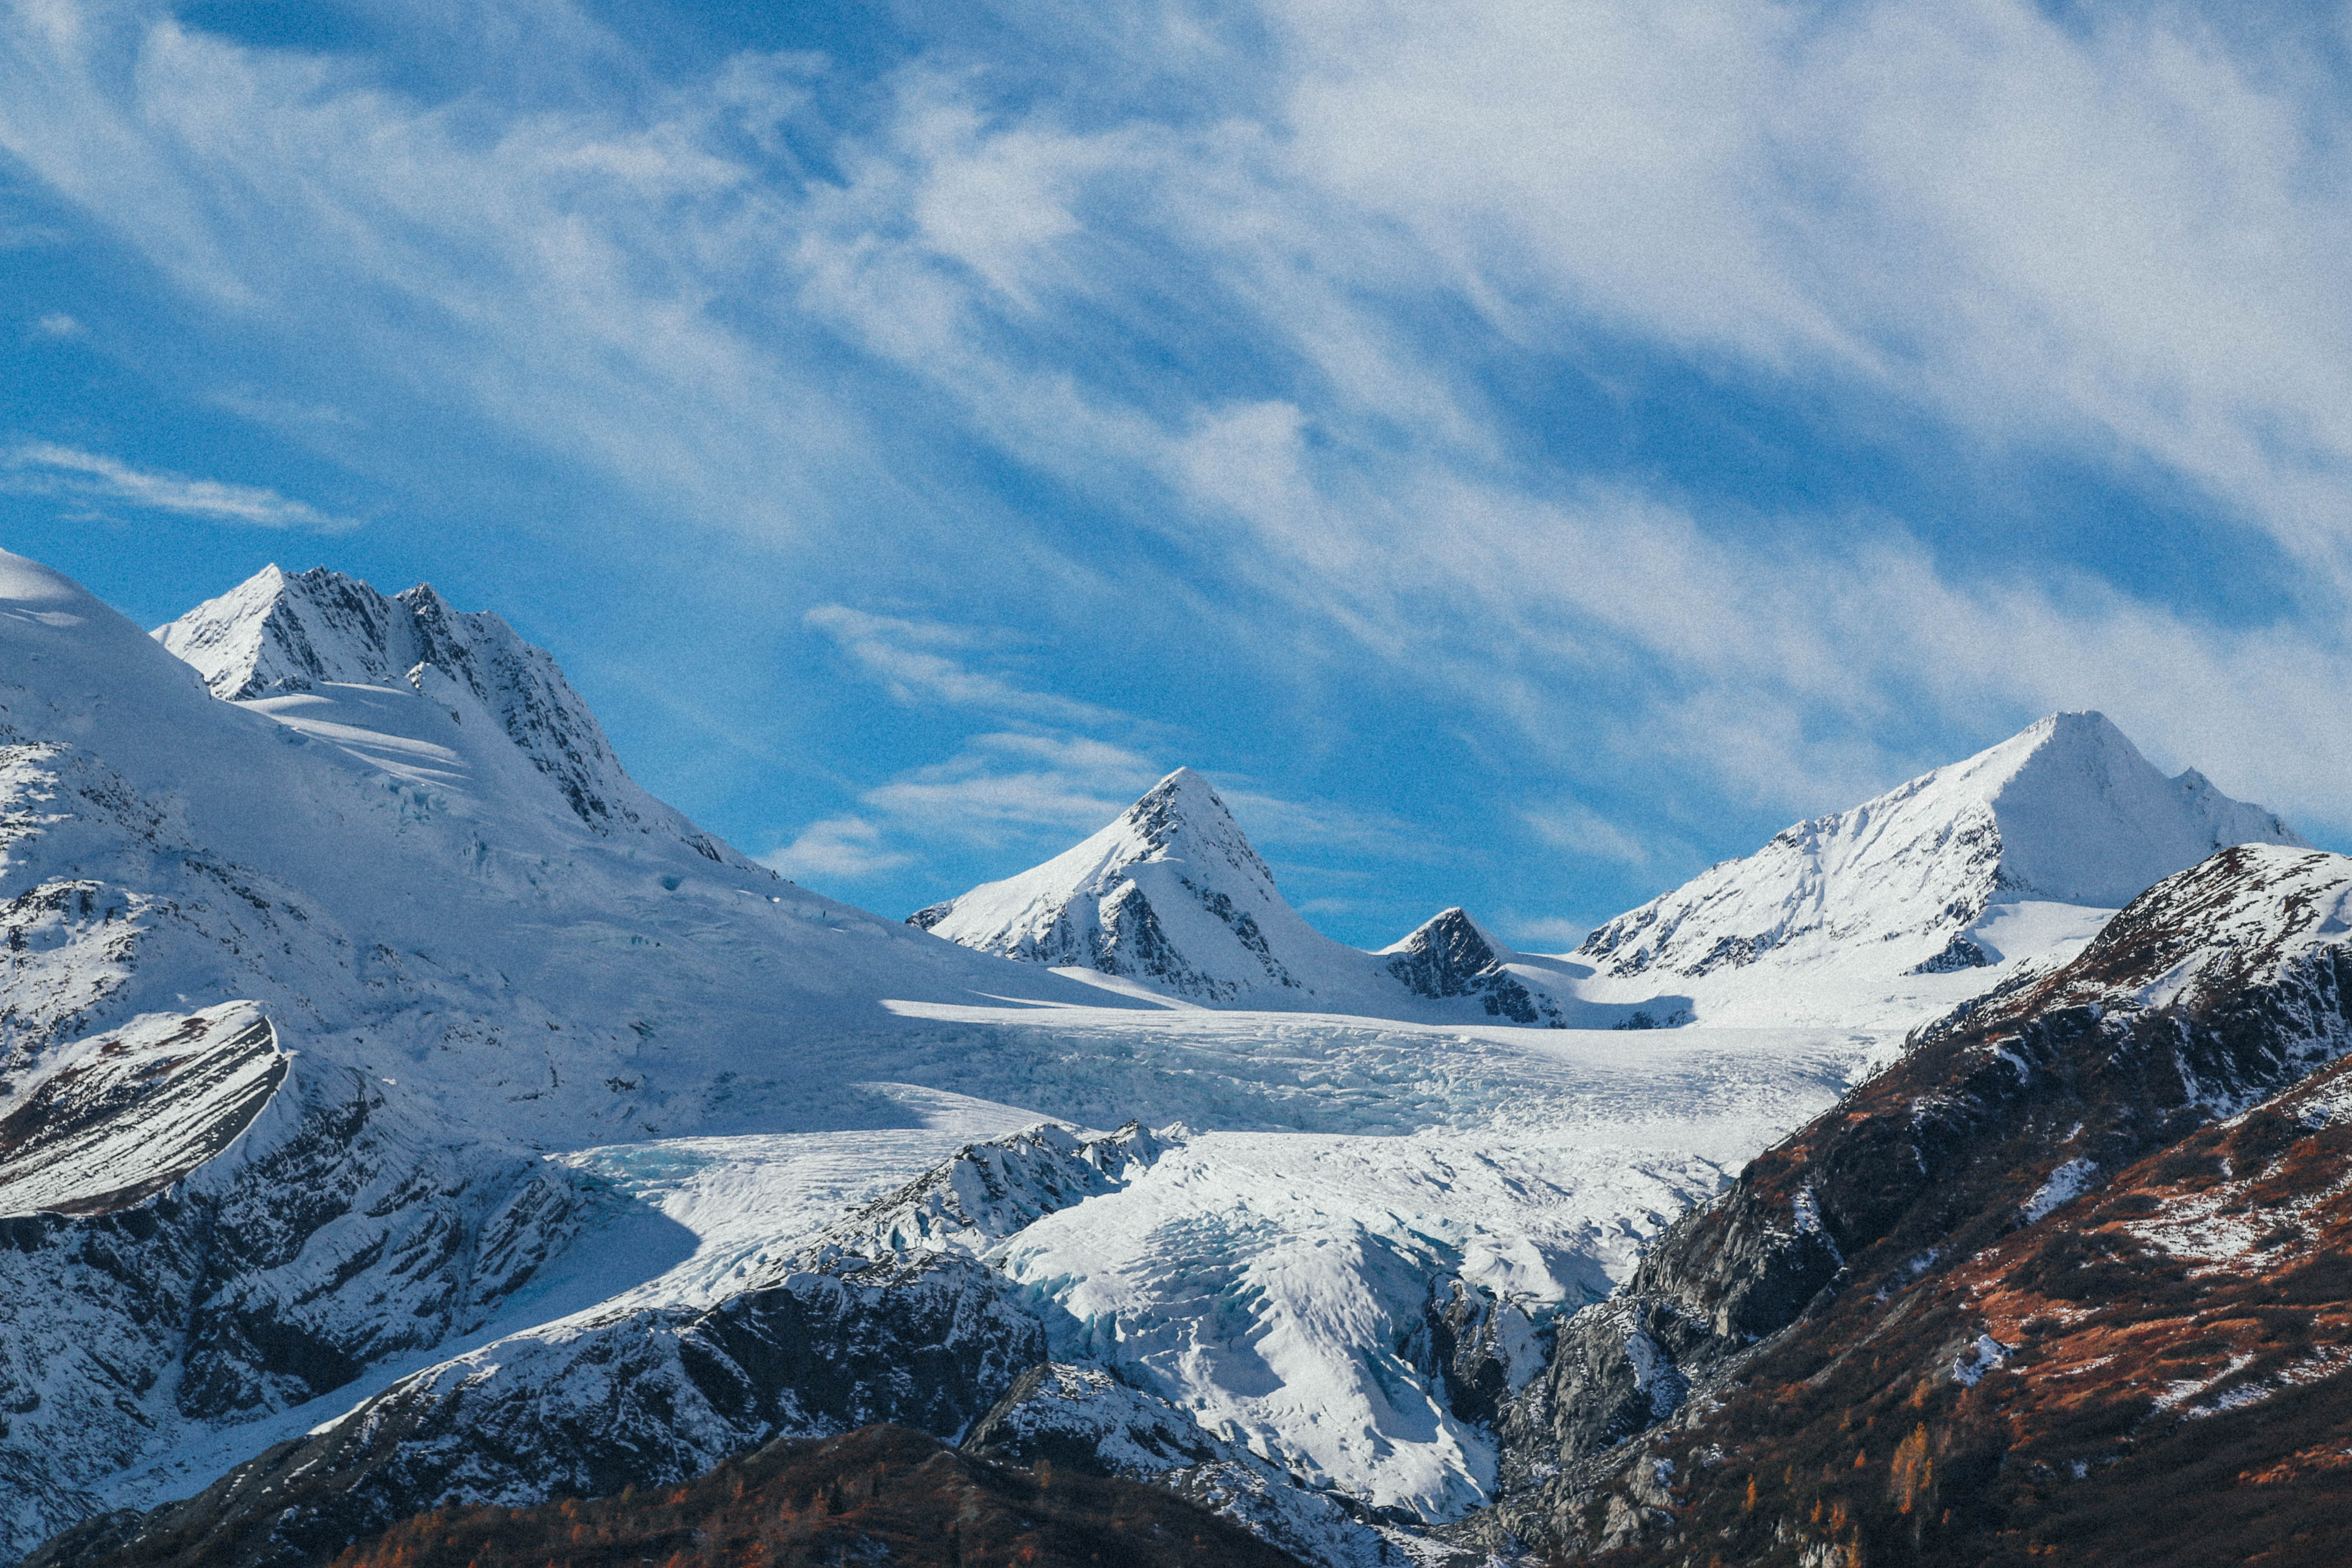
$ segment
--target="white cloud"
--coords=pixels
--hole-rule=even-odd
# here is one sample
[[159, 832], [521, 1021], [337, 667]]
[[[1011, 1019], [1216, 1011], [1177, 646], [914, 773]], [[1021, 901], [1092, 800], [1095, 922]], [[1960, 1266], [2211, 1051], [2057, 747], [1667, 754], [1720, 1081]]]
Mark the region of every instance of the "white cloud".
[[[1281, 661], [1301, 645], [1382, 660], [1446, 709], [1570, 770], [1599, 755], [1798, 812], [1845, 805], [1932, 761], [1948, 733], [1988, 739], [2051, 707], [2102, 706], [2154, 752], [2319, 826], [2352, 829], [2352, 672], [2341, 613], [2352, 552], [2352, 210], [2336, 149], [2352, 131], [2336, 84], [2219, 38], [2187, 7], [2126, 8], [2063, 26], [2028, 0], [1872, 0], [1822, 11], [1752, 0], [1495, 0], [1430, 11], [1357, 0], [1136, 7], [1116, 28], [1066, 7], [1012, 5], [1005, 22], [1056, 38], [1052, 78], [1010, 106], [956, 62], [918, 60], [889, 79], [870, 132], [810, 125], [805, 62], [748, 58], [635, 107], [551, 101], [514, 116], [408, 101], [339, 65], [243, 49], [129, 8], [88, 13], [63, 1], [16, 22], [0, 95], [0, 147], [240, 331], [327, 342], [374, 375], [615, 478], [663, 521], [720, 519], [812, 570], [878, 545], [953, 591], [1092, 570], [1097, 616], [1147, 556], [1200, 586], [1202, 632]], [[2022, 542], [1988, 515], [1985, 551], [1932, 553], [1900, 521], [1734, 516], [1546, 466], [1489, 403], [1483, 370], [1586, 348], [1597, 329], [1829, 418], [1885, 410], [1937, 426], [1953, 461], [2028, 448], [2181, 482], [2226, 539], [2305, 562], [2269, 625], [2221, 625], [2087, 575], [2006, 574]], [[812, 623], [895, 695], [1058, 729], [1098, 728], [1116, 715], [1044, 689], [1006, 645], [836, 606]], [[860, 824], [1074, 825], [1122, 793], [1083, 764], [1019, 763], [976, 744], [967, 766], [900, 780]], [[1123, 526], [1095, 541], [967, 521], [930, 491], [925, 421], [983, 446]], [[607, 48], [576, 10], [520, 5], [547, 50]], [[827, 178], [777, 178], [789, 131], [825, 140]], [[860, 404], [862, 374], [887, 378], [887, 405]]]
[[910, 864], [915, 858], [911, 852], [885, 846], [881, 827], [855, 815], [824, 819], [806, 826], [790, 844], [759, 858], [761, 863], [793, 879], [835, 879], [854, 882]]
[[898, 830], [920, 837], [987, 846], [1035, 843], [1042, 833], [1055, 850], [1106, 826], [1169, 770], [1137, 752], [1097, 740], [1063, 735], [998, 732], [972, 736], [957, 755], [943, 763], [917, 769], [864, 793], [861, 803], [888, 817]]
[[68, 341], [87, 337], [89, 329], [72, 315], [62, 312], [51, 312], [41, 316], [32, 322], [28, 331], [32, 337], [54, 341]]
[[25, 443], [0, 453], [0, 488], [25, 493], [55, 494], [168, 513], [204, 521], [274, 529], [298, 529], [324, 533], [344, 531], [360, 525], [356, 520], [322, 512], [305, 502], [285, 497], [274, 489], [140, 469], [110, 458], [54, 444]]
[[1518, 952], [1570, 952], [1589, 935], [1590, 928], [1570, 920], [1550, 916], [1504, 915], [1496, 923], [1497, 932]]
[[910, 703], [927, 701], [1066, 724], [1098, 725], [1122, 717], [1108, 709], [1049, 693], [1026, 689], [995, 674], [979, 670], [939, 649], [1004, 649], [1013, 640], [1005, 635], [935, 621], [918, 621], [877, 616], [834, 604], [811, 608], [803, 623], [830, 636], [863, 673], [881, 682], [898, 701]]
[[1522, 818], [1541, 840], [1591, 859], [1617, 862], [1642, 872], [1650, 868], [1664, 854], [1661, 847], [1576, 801], [1563, 801], [1550, 806], [1522, 811]]

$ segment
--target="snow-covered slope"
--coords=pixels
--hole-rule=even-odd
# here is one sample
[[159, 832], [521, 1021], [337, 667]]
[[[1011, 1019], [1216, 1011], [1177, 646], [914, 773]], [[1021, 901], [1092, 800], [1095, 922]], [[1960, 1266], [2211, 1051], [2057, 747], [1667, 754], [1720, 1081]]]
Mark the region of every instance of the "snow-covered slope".
[[[1851, 1027], [1612, 1033], [1523, 1025], [1612, 1023], [1660, 1002], [1636, 975], [1623, 1001], [1578, 1002], [1584, 965], [1515, 953], [1455, 910], [1381, 954], [1328, 942], [1289, 910], [1213, 789], [1179, 773], [1082, 850], [940, 910], [1001, 951], [981, 952], [781, 883], [635, 790], [552, 664], [492, 623], [320, 574], [260, 579], [152, 639], [54, 573], [0, 556], [0, 1184], [8, 1239], [0, 1268], [0, 1562], [67, 1521], [198, 1492], [241, 1460], [257, 1484], [355, 1465], [354, 1508], [654, 1481], [767, 1437], [889, 1414], [955, 1436], [1032, 1358], [1066, 1367], [1055, 1387], [1128, 1386], [1103, 1422], [1204, 1424], [1200, 1494], [1324, 1542], [1336, 1563], [1363, 1542], [1294, 1495], [1318, 1489], [1402, 1522], [1456, 1516], [1488, 1492], [1499, 1405], [1525, 1382], [1562, 1312], [1625, 1278], [1643, 1239], [1895, 1049], [1896, 1038]], [[1956, 991], [1994, 970], [1921, 976]]]
[[1544, 967], [1528, 968], [1459, 908], [1444, 910], [1396, 945], [1372, 955], [1318, 933], [1286, 902], [1265, 865], [1208, 780], [1181, 767], [1160, 781], [1117, 820], [1072, 848], [1023, 873], [918, 910], [908, 922], [972, 949], [1083, 974], [1115, 977], [1204, 1005], [1332, 1013], [1410, 1020], [1490, 1018], [1523, 1025], [1607, 1026], [1626, 1010], [1601, 1016], [1557, 994], [1562, 976]]
[[[330, 724], [338, 721], [331, 695], [341, 689], [387, 689], [425, 697], [428, 710], [403, 728], [446, 716], [448, 728], [496, 729], [541, 773], [586, 825], [599, 832], [665, 833], [717, 859], [726, 851], [629, 779], [597, 721], [548, 652], [526, 643], [495, 613], [458, 613], [425, 583], [388, 598], [366, 584], [322, 567], [289, 576], [273, 563], [227, 594], [206, 602], [153, 633], [167, 649], [196, 668], [214, 695], [236, 701], [317, 693], [310, 704], [281, 703], [276, 710], [299, 723]], [[409, 738], [455, 745], [453, 735], [435, 733]]]
[[1596, 1000], [1654, 991], [1689, 995], [1691, 1014], [1717, 1021], [1792, 1021], [1838, 1012], [1859, 1022], [1879, 1010], [1924, 1017], [2030, 963], [2052, 965], [2078, 950], [2106, 915], [2154, 883], [2224, 847], [2247, 843], [2304, 844], [2275, 814], [2224, 796], [2194, 770], [2167, 779], [2101, 713], [2056, 713], [1987, 752], [1926, 774], [1851, 810], [1791, 826], [1751, 857], [1725, 863], [1595, 930], [1575, 954], [1594, 969], [1580, 991]]

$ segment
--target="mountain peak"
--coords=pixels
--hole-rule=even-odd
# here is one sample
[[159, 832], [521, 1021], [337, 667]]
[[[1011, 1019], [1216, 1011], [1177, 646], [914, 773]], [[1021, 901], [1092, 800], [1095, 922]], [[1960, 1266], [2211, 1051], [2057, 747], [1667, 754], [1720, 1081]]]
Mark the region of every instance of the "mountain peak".
[[194, 668], [215, 696], [240, 703], [290, 697], [341, 684], [424, 693], [433, 669], [478, 703], [583, 823], [597, 832], [651, 831], [658, 822], [709, 858], [723, 858], [719, 845], [646, 794], [628, 777], [594, 716], [549, 653], [525, 641], [496, 613], [457, 611], [427, 583], [389, 597], [362, 580], [321, 566], [289, 574], [273, 563], [224, 595], [205, 603], [152, 634], [163, 647]]
[[908, 917], [909, 922], [984, 952], [1057, 966], [1076, 966], [1151, 984], [1199, 1000], [1224, 1001], [1262, 991], [1309, 991], [1268, 942], [1269, 931], [1338, 948], [1310, 930], [1279, 896], [1269, 871], [1207, 778], [1181, 766], [1163, 777], [1109, 825], [1066, 852], [1011, 879], [982, 886]]
[[1595, 930], [1580, 951], [1614, 976], [1658, 970], [1690, 977], [1747, 965], [1774, 952], [1868, 948], [1931, 971], [1993, 962], [1966, 932], [1995, 903], [2033, 900], [2097, 909], [2119, 909], [2146, 888], [2228, 846], [2251, 842], [2305, 847], [2274, 813], [2226, 797], [2193, 770], [2168, 779], [2104, 713], [2052, 713], [1982, 752], [1924, 774], [1850, 810], [1793, 825], [1752, 857], [1717, 865], [1685, 885]]

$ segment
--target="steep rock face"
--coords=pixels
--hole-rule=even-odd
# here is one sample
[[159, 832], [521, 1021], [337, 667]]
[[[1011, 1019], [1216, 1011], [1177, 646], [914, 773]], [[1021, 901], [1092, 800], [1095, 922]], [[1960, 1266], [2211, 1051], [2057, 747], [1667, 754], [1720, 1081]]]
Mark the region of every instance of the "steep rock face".
[[[826, 1439], [781, 1438], [688, 1486], [584, 1504], [572, 1501], [510, 1512], [500, 1508], [450, 1510], [409, 1520], [342, 1560], [347, 1568], [541, 1568], [551, 1563], [611, 1568], [692, 1561], [755, 1562], [776, 1568], [835, 1568], [849, 1563], [885, 1562], [906, 1568], [973, 1568], [982, 1563], [1017, 1563], [1038, 1568], [1093, 1568], [1112, 1559], [1126, 1568], [1294, 1568], [1294, 1561], [1235, 1526], [1162, 1489], [1051, 1467], [1033, 1474], [945, 1448], [933, 1436], [883, 1426]], [[221, 1558], [174, 1559], [173, 1568], [227, 1568]]]
[[1935, 771], [1849, 811], [1791, 826], [1752, 857], [1718, 865], [1688, 883], [1596, 929], [1578, 951], [1607, 975], [1704, 977], [1779, 955], [1797, 961], [1838, 950], [1879, 952], [1893, 966], [1929, 973], [1992, 962], [1973, 927], [1994, 903], [2033, 900], [2111, 909], [2221, 847], [2242, 843], [2303, 844], [2274, 814], [2223, 796], [2193, 770], [2168, 780], [2100, 713], [2058, 713], [1979, 755]]
[[344, 1547], [424, 1510], [474, 1503], [532, 1504], [552, 1495], [604, 1496], [631, 1486], [676, 1485], [772, 1436], [829, 1435], [885, 1421], [954, 1440], [1045, 1350], [1043, 1331], [996, 1277], [967, 1258], [935, 1255], [828, 1273], [799, 1272], [699, 1312], [656, 1310], [623, 1314], [503, 1342], [401, 1382], [309, 1436], [268, 1449], [191, 1500], [141, 1515], [106, 1514], [66, 1533], [27, 1560], [27, 1568], [170, 1560], [233, 1563], [247, 1568], [313, 1568]]
[[0, 1215], [39, 1213], [100, 1214], [122, 1209], [166, 1189], [229, 1146], [257, 1117], [285, 1078], [289, 1061], [271, 1026], [248, 1004], [230, 1003], [185, 1019], [152, 1023], [100, 1041], [44, 1077], [0, 1119]]
[[[2352, 858], [2313, 851], [2247, 845], [2226, 850], [2147, 890], [2063, 969], [2020, 982], [1923, 1031], [1905, 1058], [1749, 1167], [1718, 1200], [1678, 1220], [1646, 1257], [1622, 1299], [1572, 1319], [1540, 1388], [1507, 1416], [1506, 1497], [1493, 1520], [1525, 1539], [1585, 1548], [1664, 1542], [1679, 1515], [1653, 1468], [1655, 1457], [1700, 1429], [1718, 1445], [1746, 1438], [1724, 1401], [1762, 1386], [1760, 1366], [1787, 1364], [1822, 1377], [1940, 1289], [1977, 1258], [2022, 1229], [2045, 1225], [2110, 1177], [2285, 1090], [2352, 1048]], [[2008, 1340], [1979, 1343], [1973, 1330], [1952, 1340], [1942, 1375], [1968, 1389], [2008, 1355]], [[2307, 1195], [2333, 1201], [2322, 1181]]]
[[1564, 1026], [1562, 1009], [1552, 997], [1534, 992], [1506, 967], [1517, 955], [1487, 932], [1459, 906], [1444, 910], [1378, 956], [1386, 960], [1382, 969], [1411, 993], [1434, 1000], [1472, 996], [1481, 1001], [1487, 1014], [1524, 1025], [1541, 1023]]
[[1538, 1322], [1522, 1302], [1499, 1299], [1492, 1292], [1457, 1276], [1433, 1280], [1423, 1321], [1403, 1347], [1406, 1359], [1440, 1381], [1454, 1417], [1490, 1430], [1497, 1426], [1508, 1402], [1545, 1368], [1557, 1322]]
[[273, 564], [226, 595], [205, 603], [153, 633], [164, 647], [194, 667], [215, 696], [233, 701], [280, 698], [337, 685], [410, 689], [425, 697], [441, 695], [425, 672], [434, 670], [473, 700], [558, 792], [582, 821], [600, 833], [659, 831], [683, 837], [704, 854], [719, 858], [723, 848], [644, 793], [628, 778], [594, 717], [548, 652], [525, 642], [497, 614], [457, 612], [428, 584], [386, 597], [363, 582], [321, 567], [289, 576]]

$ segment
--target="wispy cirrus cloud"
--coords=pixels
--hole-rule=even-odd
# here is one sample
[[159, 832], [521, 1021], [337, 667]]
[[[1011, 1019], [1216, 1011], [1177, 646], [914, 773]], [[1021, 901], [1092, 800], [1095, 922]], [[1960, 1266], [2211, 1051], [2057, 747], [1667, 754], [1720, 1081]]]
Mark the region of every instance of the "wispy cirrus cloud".
[[1070, 725], [1097, 725], [1125, 719], [1112, 710], [1019, 684], [1001, 674], [975, 668], [966, 654], [986, 651], [1001, 654], [1017, 648], [1022, 639], [1007, 633], [942, 622], [877, 616], [839, 605], [823, 605], [805, 612], [803, 623], [830, 637], [866, 676], [877, 681], [899, 702], [923, 701]]
[[[988, 14], [1010, 43], [987, 66], [946, 42], [869, 73], [754, 52], [664, 74], [562, 0], [501, 0], [482, 36], [534, 39], [530, 61], [486, 43], [467, 94], [405, 94], [390, 67], [239, 47], [152, 8], [56, 4], [10, 23], [0, 55], [0, 143], [52, 196], [144, 258], [224, 339], [248, 334], [350, 369], [350, 382], [480, 422], [637, 498], [622, 531], [730, 531], [863, 679], [943, 714], [938, 775], [860, 776], [828, 820], [835, 864], [901, 855], [926, 822], [1013, 834], [1022, 794], [1067, 822], [1118, 793], [1078, 762], [1022, 761], [983, 741], [1026, 727], [1152, 757], [1176, 754], [1126, 727], [1228, 649], [1194, 700], [1259, 756], [1351, 744], [1399, 701], [1497, 770], [1465, 785], [1544, 801], [1608, 789], [1631, 805], [1533, 823], [1501, 803], [1487, 826], [1622, 882], [1660, 873], [1676, 837], [1713, 853], [1720, 803], [1790, 815], [1843, 805], [2053, 707], [2104, 707], [2153, 751], [2321, 826], [2352, 832], [2352, 196], [2340, 7], [2053, 7], [2021, 0], [1481, 3], [1427, 12], [1365, 0], [1143, 0], [1112, 24], [1059, 0], [1009, 0]], [[956, 629], [992, 613], [1107, 679], [1080, 697], [1020, 647]], [[2040, 491], [2090, 492], [2122, 520], [2092, 527]], [[1873, 465], [1912, 476], [1865, 494], [1836, 487]], [[1379, 768], [1353, 809], [1378, 817]]]
[[24, 492], [59, 495], [94, 503], [110, 503], [207, 522], [328, 533], [343, 532], [360, 526], [358, 520], [329, 513], [269, 489], [142, 469], [106, 456], [47, 442], [24, 442], [0, 452], [0, 487]]

